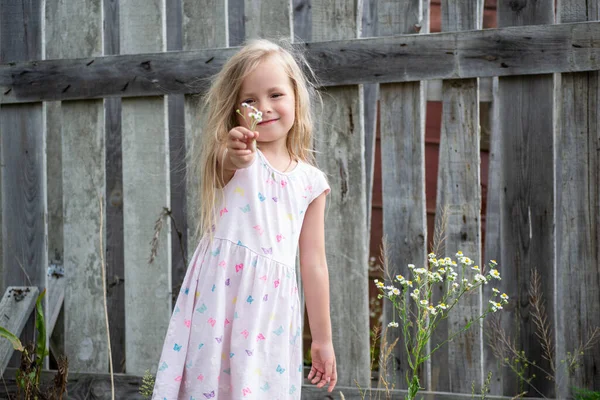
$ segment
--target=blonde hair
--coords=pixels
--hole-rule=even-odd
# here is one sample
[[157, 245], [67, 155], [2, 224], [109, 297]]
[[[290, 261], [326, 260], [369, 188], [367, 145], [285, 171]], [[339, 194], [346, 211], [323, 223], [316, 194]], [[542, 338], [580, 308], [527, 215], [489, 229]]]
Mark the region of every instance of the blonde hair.
[[196, 240], [211, 231], [212, 227], [216, 220], [216, 206], [221, 200], [223, 181], [218, 169], [225, 147], [228, 132], [237, 125], [236, 110], [240, 88], [245, 77], [253, 71], [265, 59], [275, 57], [280, 61], [291, 82], [295, 97], [295, 118], [294, 123], [287, 136], [286, 145], [291, 158], [315, 165], [315, 160], [312, 148], [313, 132], [312, 99], [317, 95], [315, 75], [303, 56], [287, 42], [275, 43], [261, 38], [250, 41], [226, 62], [222, 69], [214, 78], [211, 86], [205, 97], [204, 106], [205, 122], [202, 133], [196, 138], [200, 145], [193, 145], [189, 168], [200, 188], [200, 197], [192, 206], [198, 221], [195, 233]]

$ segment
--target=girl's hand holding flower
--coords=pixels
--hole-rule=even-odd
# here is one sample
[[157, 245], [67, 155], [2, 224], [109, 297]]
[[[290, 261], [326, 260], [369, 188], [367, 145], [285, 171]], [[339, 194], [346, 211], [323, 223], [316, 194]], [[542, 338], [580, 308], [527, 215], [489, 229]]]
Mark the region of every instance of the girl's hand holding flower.
[[258, 137], [258, 132], [254, 132], [249, 129], [242, 126], [238, 126], [230, 130], [227, 139], [226, 147], [227, 149], [225, 156], [229, 161], [233, 165], [234, 169], [242, 169], [250, 166], [254, 158], [256, 147], [252, 144]]

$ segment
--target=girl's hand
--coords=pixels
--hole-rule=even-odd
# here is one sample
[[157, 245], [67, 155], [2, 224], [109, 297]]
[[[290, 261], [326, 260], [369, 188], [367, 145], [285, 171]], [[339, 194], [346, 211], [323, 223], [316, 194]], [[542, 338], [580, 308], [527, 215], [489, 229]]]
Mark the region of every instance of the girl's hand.
[[258, 132], [253, 132], [246, 128], [241, 126], [239, 126], [230, 130], [228, 135], [226, 144], [227, 150], [227, 157], [236, 169], [242, 169], [248, 167], [254, 159], [256, 148], [256, 140], [258, 137]]
[[316, 384], [318, 388], [321, 388], [328, 384], [328, 392], [332, 392], [337, 382], [337, 378], [336, 363], [333, 345], [331, 342], [321, 343], [313, 341], [311, 346], [312, 366], [307, 379], [310, 380], [312, 384]]

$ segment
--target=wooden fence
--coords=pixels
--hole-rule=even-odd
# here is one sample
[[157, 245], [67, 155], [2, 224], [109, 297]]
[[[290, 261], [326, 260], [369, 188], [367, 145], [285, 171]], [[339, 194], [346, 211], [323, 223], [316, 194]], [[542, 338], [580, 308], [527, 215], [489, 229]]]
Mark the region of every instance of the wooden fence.
[[[377, 99], [379, 98], [385, 232], [390, 249], [390, 274], [405, 273], [407, 263], [423, 263], [432, 234], [426, 230], [424, 147], [426, 83], [444, 80], [437, 95], [443, 103], [437, 202], [448, 210], [446, 254], [461, 249], [480, 264], [482, 256], [499, 260], [503, 279], [500, 286], [512, 299], [500, 322], [518, 346], [557, 379], [557, 385], [538, 374], [533, 383], [543, 395], [565, 398], [571, 386], [600, 390], [600, 352], [596, 346], [582, 358], [582, 366], [567, 380], [559, 363], [585, 339], [589, 330], [600, 325], [600, 126], [599, 122], [600, 12], [598, 2], [541, 0], [497, 1], [498, 29], [481, 30], [483, 0], [463, 1], [441, 0], [443, 33], [427, 34], [429, 0], [290, 0], [0, 0], [1, 257], [0, 288], [17, 285], [50, 286], [49, 266], [63, 266], [66, 285], [58, 332], [51, 340], [54, 351], [66, 353], [73, 373], [107, 373], [108, 355], [102, 296], [101, 253], [106, 263], [111, 345], [117, 371], [137, 375], [156, 367], [172, 305], [185, 271], [184, 254], [194, 249], [188, 230], [194, 219], [185, 209], [195, 196], [186, 183], [184, 154], [194, 134], [202, 130], [198, 104], [207, 77], [215, 73], [245, 38], [287, 36], [304, 48], [324, 87], [324, 107], [317, 128], [318, 161], [332, 183], [326, 226], [327, 252], [331, 278], [331, 311], [341, 387], [370, 384], [368, 245]], [[513, 397], [520, 390], [520, 381], [492, 355], [483, 329], [476, 329], [440, 350], [423, 371], [423, 386], [432, 391], [469, 394], [492, 371], [491, 393]], [[479, 78], [493, 78], [493, 121], [485, 241], [482, 245], [479, 134]], [[532, 270], [540, 271], [547, 313], [555, 341], [554, 372], [543, 354], [527, 300]], [[488, 287], [448, 320], [438, 340], [485, 306]], [[164, 217], [157, 258], [148, 263], [155, 222], [166, 208], [173, 218]], [[393, 373], [397, 388], [404, 387], [405, 360], [398, 356], [398, 369]], [[304, 397], [317, 398], [309, 389]], [[384, 324], [392, 313], [386, 308]]]

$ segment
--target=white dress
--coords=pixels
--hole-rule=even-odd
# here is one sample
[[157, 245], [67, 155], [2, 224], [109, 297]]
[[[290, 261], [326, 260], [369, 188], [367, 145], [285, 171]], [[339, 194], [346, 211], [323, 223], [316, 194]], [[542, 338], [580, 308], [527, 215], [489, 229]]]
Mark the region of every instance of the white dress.
[[224, 189], [224, 202], [218, 207], [212, 242], [208, 237], [201, 240], [186, 273], [169, 326], [158, 368], [153, 400], [246, 399], [300, 399], [303, 366], [302, 357], [301, 307], [298, 292], [295, 263], [299, 237], [306, 209], [313, 200], [330, 189], [323, 173], [311, 165], [301, 162], [290, 172], [282, 173], [272, 167], [261, 152], [257, 150], [257, 156], [249, 168], [238, 170]]

